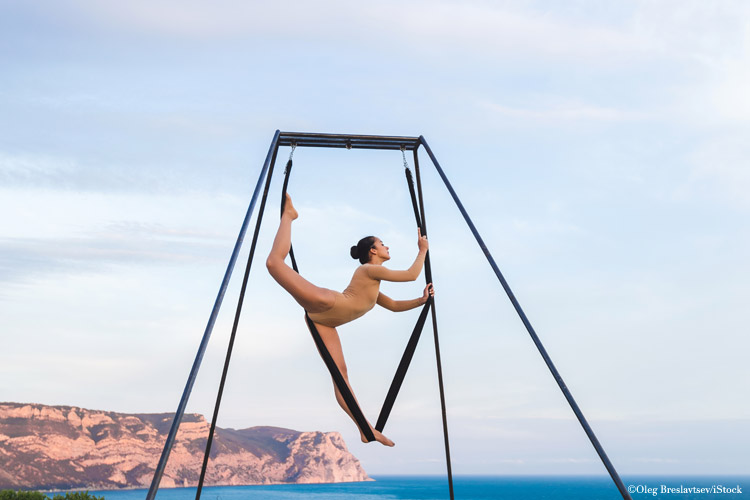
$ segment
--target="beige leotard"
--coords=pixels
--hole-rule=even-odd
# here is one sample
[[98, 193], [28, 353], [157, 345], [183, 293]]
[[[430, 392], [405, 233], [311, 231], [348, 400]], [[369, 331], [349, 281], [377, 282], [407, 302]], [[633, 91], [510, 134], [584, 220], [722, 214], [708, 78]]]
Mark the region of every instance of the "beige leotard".
[[358, 318], [373, 308], [376, 304], [379, 292], [380, 280], [371, 278], [367, 270], [373, 264], [365, 264], [356, 269], [351, 281], [343, 292], [333, 291], [335, 298], [333, 306], [326, 311], [307, 314], [313, 322], [334, 328]]

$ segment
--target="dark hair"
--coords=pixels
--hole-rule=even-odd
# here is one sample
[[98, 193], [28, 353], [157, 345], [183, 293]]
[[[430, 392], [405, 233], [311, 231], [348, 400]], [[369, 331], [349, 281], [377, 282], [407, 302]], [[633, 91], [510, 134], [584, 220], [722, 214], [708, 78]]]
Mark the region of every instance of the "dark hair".
[[370, 258], [369, 252], [374, 246], [376, 239], [374, 236], [368, 236], [361, 239], [356, 245], [351, 247], [350, 254], [353, 259], [359, 259], [361, 264], [365, 264], [369, 262]]

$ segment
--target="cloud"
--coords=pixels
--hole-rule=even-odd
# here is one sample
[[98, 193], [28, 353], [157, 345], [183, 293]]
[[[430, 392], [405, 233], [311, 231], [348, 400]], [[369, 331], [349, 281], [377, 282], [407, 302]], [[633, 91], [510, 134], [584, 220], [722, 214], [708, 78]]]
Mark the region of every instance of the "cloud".
[[340, 43], [342, 39], [350, 40], [349, 45], [370, 46], [375, 43], [393, 48], [406, 47], [426, 55], [442, 57], [446, 50], [464, 52], [468, 55], [518, 58], [531, 55], [552, 57], [609, 60], [613, 54], [646, 53], [650, 46], [624, 26], [617, 26], [610, 23], [592, 23], [590, 19], [556, 17], [547, 9], [530, 9], [524, 4], [444, 1], [382, 2], [368, 6], [342, 1], [300, 2], [239, 2], [228, 0], [211, 3], [169, 0], [156, 3], [143, 0], [120, 3], [105, 3], [88, 0], [73, 1], [77, 18], [87, 19], [89, 23], [142, 34], [206, 41], [271, 37], [286, 41], [312, 41]]
[[708, 92], [708, 104], [723, 122], [740, 123], [746, 124], [750, 122], [750, 94], [747, 90], [750, 85], [750, 49], [741, 58], [725, 61], [717, 71], [718, 77], [710, 86]]
[[46, 155], [12, 154], [0, 152], [0, 183], [5, 186], [24, 184], [30, 185], [41, 184], [59, 185], [77, 167], [72, 160], [61, 159]]
[[143, 224], [135, 222], [121, 222], [110, 224], [99, 230], [90, 231], [78, 236], [33, 238], [5, 237], [0, 239], [0, 282], [21, 282], [38, 275], [52, 273], [75, 273], [97, 271], [115, 264], [182, 264], [201, 261], [214, 260], [214, 250], [225, 250], [226, 243], [219, 235], [207, 233], [180, 230], [155, 224]]
[[70, 157], [38, 153], [10, 153], [0, 151], [0, 184], [4, 187], [32, 187], [36, 189], [47, 189], [79, 191], [107, 191], [160, 190], [166, 183], [161, 179], [149, 175], [142, 166], [133, 165], [129, 168], [112, 165], [86, 165]]
[[[43, 197], [45, 192], [120, 194], [174, 196], [213, 192], [215, 196], [224, 196], [238, 188], [238, 184], [227, 183], [224, 178], [231, 176], [245, 176], [246, 172], [238, 170], [246, 164], [239, 154], [225, 153], [221, 148], [234, 147], [233, 141], [210, 142], [208, 125], [196, 126], [194, 130], [180, 129], [179, 121], [171, 122], [170, 115], [154, 113], [154, 118], [140, 123], [142, 129], [139, 136], [119, 139], [115, 146], [106, 151], [98, 146], [79, 148], [69, 145], [60, 152], [37, 146], [29, 142], [25, 148], [28, 152], [12, 152], [0, 150], [0, 188], [39, 190], [38, 196]], [[170, 144], [180, 141], [191, 144], [178, 150]], [[212, 158], [216, 163], [211, 165], [213, 175], [206, 175], [207, 164]], [[151, 127], [155, 121], [162, 121], [162, 129]], [[196, 141], [198, 135], [205, 141]], [[248, 177], [255, 176], [253, 171]]]
[[638, 2], [608, 5], [609, 14], [602, 13], [597, 2], [580, 2], [565, 9], [551, 9], [544, 2], [534, 5], [523, 2], [439, 1], [381, 2], [370, 6], [340, 0], [262, 2], [243, 2], [224, 0], [208, 3], [196, 1], [164, 0], [156, 3], [142, 0], [106, 4], [92, 0], [71, 0], [75, 16], [93, 23], [141, 33], [201, 40], [253, 39], [261, 37], [274, 37], [281, 40], [336, 41], [346, 39], [355, 44], [376, 42], [394, 47], [406, 47], [437, 55], [444, 54], [445, 49], [465, 51], [465, 55], [486, 55], [520, 57], [532, 55], [559, 58], [621, 62], [630, 55], [644, 57], [672, 54], [709, 62], [717, 55], [736, 52], [737, 42], [746, 28], [741, 21], [750, 8], [745, 2], [727, 1], [720, 4], [695, 1]]
[[747, 141], [748, 132], [745, 127], [740, 127], [733, 130], [722, 130], [712, 137], [706, 139], [694, 147], [693, 151], [687, 153], [687, 164], [690, 170], [687, 180], [675, 190], [675, 199], [700, 198], [716, 199], [743, 210], [750, 208], [750, 201], [747, 196], [750, 186], [750, 170], [747, 166], [750, 155], [750, 145]]
[[478, 105], [500, 117], [512, 119], [514, 123], [521, 121], [534, 126], [559, 124], [568, 125], [572, 122], [590, 121], [601, 122], [617, 122], [642, 120], [650, 117], [646, 113], [610, 107], [597, 106], [580, 102], [573, 102], [554, 104], [533, 109], [507, 106], [489, 101], [480, 101]]
[[649, 40], [649, 46], [652, 50], [700, 62], [712, 66], [723, 61], [742, 57], [746, 50], [748, 31], [747, 17], [750, 12], [750, 4], [741, 0], [731, 0], [719, 2], [706, 2], [699, 0], [671, 0], [656, 2], [640, 0], [633, 11], [632, 24], [633, 33], [639, 38]]
[[671, 0], [658, 2], [640, 1], [633, 20], [634, 33], [640, 38], [647, 39], [651, 51], [663, 59], [671, 61], [672, 66], [680, 69], [681, 78], [673, 83], [672, 95], [677, 98], [673, 112], [701, 126], [750, 121], [750, 96], [746, 89], [750, 83], [750, 24], [746, 21], [750, 15], [750, 3], [739, 1], [707, 2]]

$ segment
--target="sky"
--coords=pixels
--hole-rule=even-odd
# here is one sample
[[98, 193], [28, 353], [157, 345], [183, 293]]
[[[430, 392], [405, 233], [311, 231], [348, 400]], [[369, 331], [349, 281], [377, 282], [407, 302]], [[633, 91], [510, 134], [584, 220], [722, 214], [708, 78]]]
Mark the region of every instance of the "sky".
[[[529, 1], [241, 2], [64, 0], [56, 3], [7, 0], [0, 4], [0, 303], [3, 361], [0, 365], [0, 400], [138, 413], [175, 411], [274, 131], [425, 136], [551, 357], [620, 474], [736, 474], [750, 471], [748, 332], [750, 284], [750, 168], [750, 5], [741, 1]], [[421, 158], [454, 474], [606, 474], [599, 460], [423, 150]], [[329, 378], [307, 332], [299, 305], [269, 277], [263, 264], [275, 234], [281, 179], [276, 175], [259, 239], [218, 426], [240, 428], [261, 425], [340, 432], [369, 474], [445, 474], [433, 341], [424, 336], [385, 433], [397, 443], [393, 449], [359, 443], [357, 430], [335, 403]], [[391, 248], [390, 268], [408, 268], [416, 253], [416, 236], [400, 152], [298, 148], [290, 190], [300, 214], [292, 232], [302, 275], [322, 287], [343, 290], [356, 266], [347, 251], [360, 237], [375, 233]], [[418, 311], [394, 314], [378, 309], [339, 329], [353, 387], [366, 413], [374, 420]], [[211, 415], [248, 247], [241, 254], [187, 411]], [[381, 291], [396, 299], [419, 297], [424, 284], [383, 283]], [[279, 164], [287, 159], [290, 148], [280, 148]]]

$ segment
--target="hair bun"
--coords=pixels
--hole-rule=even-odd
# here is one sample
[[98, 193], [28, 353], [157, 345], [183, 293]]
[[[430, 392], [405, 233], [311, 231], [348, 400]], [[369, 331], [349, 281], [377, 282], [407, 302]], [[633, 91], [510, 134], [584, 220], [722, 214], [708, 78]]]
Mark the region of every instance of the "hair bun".
[[361, 239], [356, 245], [351, 247], [350, 254], [354, 259], [358, 259], [363, 265], [368, 263], [371, 257], [370, 252], [374, 247], [375, 242], [376, 238], [373, 236], [368, 236]]

